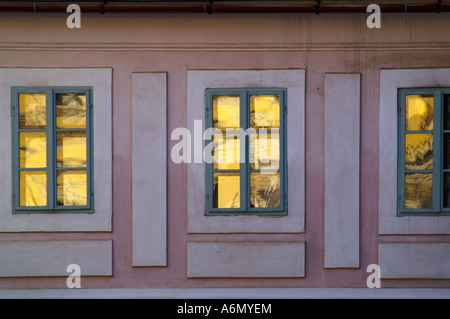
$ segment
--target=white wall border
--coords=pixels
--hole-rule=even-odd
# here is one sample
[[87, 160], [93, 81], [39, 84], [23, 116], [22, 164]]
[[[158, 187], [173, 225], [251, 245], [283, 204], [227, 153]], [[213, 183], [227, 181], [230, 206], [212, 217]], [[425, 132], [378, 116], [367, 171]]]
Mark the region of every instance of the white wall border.
[[360, 166], [360, 73], [325, 73], [325, 114], [324, 127], [325, 131], [324, 146], [325, 182], [324, 195], [324, 260], [325, 268], [359, 268], [360, 262]]
[[[0, 151], [2, 155], [0, 159], [0, 202], [2, 206], [0, 210], [0, 231], [5, 232], [38, 231], [111, 231], [112, 205], [112, 70], [108, 68], [0, 68], [0, 99], [2, 103], [0, 110]], [[94, 106], [94, 178], [95, 214], [12, 214], [11, 198], [12, 194], [11, 155], [11, 122], [10, 111], [12, 86], [93, 86]]]
[[31, 277], [54, 276], [68, 276], [72, 273], [67, 273], [67, 265], [76, 264], [80, 266], [80, 276], [112, 276], [112, 240], [39, 240], [37, 241], [0, 241], [0, 277]]
[[415, 278], [450, 279], [450, 243], [436, 243], [432, 242], [422, 243], [411, 242], [407, 243], [378, 243], [378, 255], [381, 278]]
[[206, 88], [253, 88], [276, 87], [287, 88], [287, 141], [288, 197], [288, 216], [274, 218], [253, 216], [205, 216], [205, 163], [194, 163], [188, 164], [188, 182], [187, 186], [188, 196], [188, 233], [195, 233], [274, 232], [272, 233], [304, 232], [305, 194], [305, 70], [299, 69], [291, 69], [289, 70], [188, 70], [187, 77], [187, 126], [190, 132], [194, 132], [194, 120], [201, 120], [203, 124], [202, 133], [204, 129], [205, 105], [204, 95]]
[[379, 230], [380, 234], [450, 234], [450, 216], [410, 216], [396, 217], [397, 201], [397, 122], [398, 118], [397, 111], [397, 92], [399, 88], [444, 87], [450, 87], [450, 68], [443, 69], [402, 69], [380, 70], [380, 99], [379, 122]]
[[450, 288], [382, 288], [329, 288], [325, 287], [315, 288], [279, 288], [261, 287], [259, 288], [92, 288], [70, 289], [0, 289], [0, 299], [74, 299], [78, 298], [85, 299], [188, 299], [302, 299], [424, 299], [450, 299]]
[[193, 278], [208, 277], [237, 278], [241, 277], [246, 278], [252, 277], [265, 278], [269, 277], [273, 278], [280, 277], [305, 277], [305, 242], [189, 242], [187, 245], [187, 278]]
[[132, 167], [133, 171], [132, 186], [132, 225], [133, 251], [132, 262], [133, 266], [167, 266], [167, 158], [166, 154], [167, 144], [167, 115], [167, 73], [132, 73]]

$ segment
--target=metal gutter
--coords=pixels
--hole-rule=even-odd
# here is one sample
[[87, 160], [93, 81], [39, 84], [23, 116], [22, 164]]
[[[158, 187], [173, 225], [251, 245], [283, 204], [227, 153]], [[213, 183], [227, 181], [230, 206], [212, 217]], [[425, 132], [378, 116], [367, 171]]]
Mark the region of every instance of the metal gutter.
[[[240, 2], [220, 1], [192, 1], [180, 0], [178, 1], [138, 1], [134, 2], [122, 1], [91, 1], [87, 2], [83, 1], [30, 1], [26, 2], [22, 1], [4, 1], [0, 2], [0, 12], [10, 11], [23, 12], [66, 12], [67, 6], [73, 3], [79, 5], [82, 12], [112, 13], [116, 12], [169, 12], [202, 13], [212, 14], [217, 13], [314, 13], [318, 14], [323, 13], [366, 13], [368, 4], [340, 3], [325, 3], [321, 4], [319, 0], [315, 3], [298, 3], [293, 1], [279, 2], [251, 1]], [[381, 12], [450, 12], [450, 3], [443, 3], [439, 0], [434, 3], [392, 3], [378, 4], [380, 8]]]

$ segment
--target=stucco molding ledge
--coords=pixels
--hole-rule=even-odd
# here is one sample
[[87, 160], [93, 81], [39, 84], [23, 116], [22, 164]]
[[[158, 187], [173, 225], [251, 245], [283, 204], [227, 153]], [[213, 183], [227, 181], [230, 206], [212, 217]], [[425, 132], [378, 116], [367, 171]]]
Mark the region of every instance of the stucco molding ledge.
[[95, 288], [87, 289], [83, 288], [79, 289], [0, 289], [0, 299], [88, 299], [92, 298], [97, 299], [139, 299], [143, 298], [148, 299], [450, 299], [450, 288], [375, 288], [371, 289], [367, 288], [266, 288], [262, 287], [260, 288]]
[[0, 51], [15, 51], [19, 50], [36, 51], [139, 51], [218, 51], [304, 51], [332, 51], [377, 50], [394, 51], [411, 50], [450, 50], [450, 42], [437, 42], [415, 43], [407, 42], [385, 43], [380, 42], [364, 43], [347, 43], [343, 42], [329, 43], [206, 43], [208, 44], [197, 43], [101, 43], [47, 42], [0, 42]]

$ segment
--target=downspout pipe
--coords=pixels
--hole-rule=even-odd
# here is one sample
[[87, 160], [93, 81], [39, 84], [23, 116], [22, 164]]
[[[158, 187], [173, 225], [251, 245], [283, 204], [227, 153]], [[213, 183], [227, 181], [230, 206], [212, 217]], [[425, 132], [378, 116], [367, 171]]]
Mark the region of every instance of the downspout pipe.
[[[8, 12], [12, 11], [21, 12], [66, 12], [68, 4], [78, 4], [82, 12], [112, 13], [155, 12], [208, 13], [206, 14], [223, 13], [313, 13], [317, 14], [326, 13], [366, 13], [368, 4], [344, 4], [324, 3], [320, 4], [320, 2], [310, 4], [289, 2], [266, 3], [264, 1], [242, 2], [184, 1], [166, 1], [157, 2], [153, 1], [125, 2], [94, 1], [84, 2], [76, 1], [60, 2], [40, 2], [42, 1], [28, 2], [0, 2], [0, 12]], [[380, 8], [381, 12], [405, 12], [409, 13], [416, 12], [450, 12], [450, 3], [444, 3], [438, 1], [435, 3], [400, 3], [378, 4]]]

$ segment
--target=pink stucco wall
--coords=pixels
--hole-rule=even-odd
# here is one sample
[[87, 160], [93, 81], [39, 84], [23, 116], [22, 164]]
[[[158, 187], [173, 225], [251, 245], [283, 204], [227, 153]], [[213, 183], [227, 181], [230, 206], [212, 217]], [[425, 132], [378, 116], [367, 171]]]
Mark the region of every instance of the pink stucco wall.
[[[377, 245], [381, 242], [450, 242], [450, 235], [378, 235], [378, 116], [379, 70], [385, 68], [423, 68], [450, 67], [450, 36], [447, 31], [450, 26], [449, 16], [424, 15], [387, 17], [380, 30], [369, 30], [365, 25], [365, 15], [323, 15], [319, 17], [294, 15], [220, 15], [216, 17], [171, 15], [146, 16], [142, 15], [97, 16], [93, 15], [82, 16], [82, 29], [70, 30], [65, 27], [65, 15], [49, 14], [19, 14], [12, 16], [0, 15], [0, 67], [110, 67], [113, 71], [113, 231], [100, 233], [0, 233], [0, 240], [113, 239], [113, 277], [82, 277], [82, 287], [257, 287], [261, 286], [286, 287], [366, 287], [366, 266], [378, 262]], [[186, 72], [190, 69], [306, 69], [306, 221], [305, 234], [188, 234], [186, 229], [187, 221], [187, 165], [168, 162], [168, 267], [131, 267], [131, 254], [131, 73], [136, 72], [168, 72], [168, 137], [173, 129], [186, 126]], [[323, 251], [324, 239], [324, 76], [326, 72], [361, 72], [361, 126], [360, 269], [324, 269]], [[306, 241], [306, 277], [297, 279], [186, 279], [186, 243], [199, 240], [224, 241]], [[0, 288], [66, 288], [65, 278], [0, 278]], [[383, 287], [450, 287], [449, 280], [382, 280]], [[3, 101], [3, 107], [9, 107], [9, 101]], [[173, 143], [169, 142], [168, 159]]]

